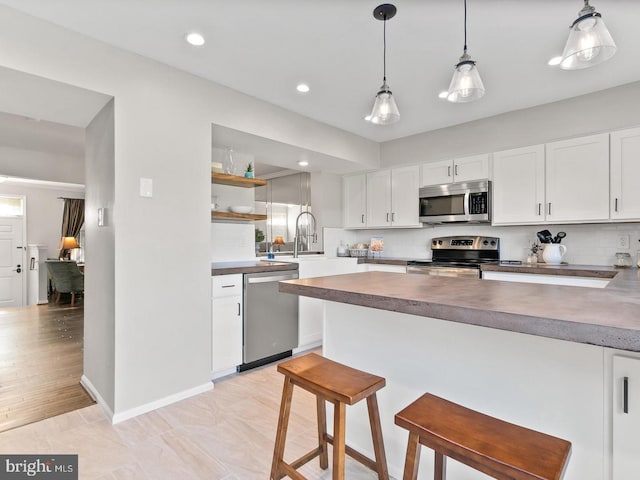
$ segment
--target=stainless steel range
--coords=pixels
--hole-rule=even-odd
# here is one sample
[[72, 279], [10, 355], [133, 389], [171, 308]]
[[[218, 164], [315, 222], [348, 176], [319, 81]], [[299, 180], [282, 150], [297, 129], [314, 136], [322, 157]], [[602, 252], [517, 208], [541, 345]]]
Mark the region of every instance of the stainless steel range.
[[482, 264], [490, 263], [497, 264], [500, 260], [500, 239], [496, 237], [472, 236], [451, 236], [445, 237], [433, 238], [431, 243], [432, 261], [415, 260], [408, 262], [407, 273], [413, 273], [440, 276], [466, 277], [481, 278], [480, 268]]

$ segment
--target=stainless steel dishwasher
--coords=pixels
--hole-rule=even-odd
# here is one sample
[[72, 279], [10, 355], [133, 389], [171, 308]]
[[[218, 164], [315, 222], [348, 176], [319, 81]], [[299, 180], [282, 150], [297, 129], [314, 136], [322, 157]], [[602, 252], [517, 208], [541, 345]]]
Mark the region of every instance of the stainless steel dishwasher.
[[242, 371], [268, 363], [292, 355], [292, 349], [298, 347], [298, 296], [278, 292], [278, 281], [298, 279], [298, 271], [279, 271], [244, 274], [244, 309], [243, 332], [243, 365], [238, 367], [238, 371]]

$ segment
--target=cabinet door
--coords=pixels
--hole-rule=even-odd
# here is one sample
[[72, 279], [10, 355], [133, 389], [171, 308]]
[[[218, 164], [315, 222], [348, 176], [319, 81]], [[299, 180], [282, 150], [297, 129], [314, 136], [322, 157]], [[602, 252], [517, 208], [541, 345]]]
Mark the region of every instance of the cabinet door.
[[422, 169], [420, 186], [436, 185], [449, 183], [453, 182], [453, 160], [445, 160], [436, 162], [422, 164], [421, 170]]
[[366, 182], [367, 188], [367, 194], [366, 198], [367, 202], [367, 227], [383, 227], [391, 225], [391, 170], [382, 170], [367, 174]]
[[393, 169], [391, 175], [391, 222], [393, 226], [420, 226], [419, 217], [419, 166], [410, 166], [401, 168]]
[[534, 224], [544, 222], [545, 218], [545, 202], [544, 198], [545, 188], [545, 152], [544, 145], [532, 146], [494, 153], [493, 157], [492, 212], [493, 225], [524, 224]]
[[366, 177], [363, 173], [358, 175], [352, 175], [343, 177], [343, 223], [345, 228], [349, 228], [366, 227]]
[[482, 155], [477, 155], [455, 159], [453, 167], [454, 173], [454, 182], [464, 182], [474, 180], [489, 179], [489, 154], [480, 154]]
[[611, 133], [611, 220], [640, 220], [640, 190], [637, 185], [640, 174], [640, 127]]
[[241, 295], [218, 298], [214, 298], [212, 304], [212, 313], [213, 317], [212, 328], [212, 372], [218, 372], [228, 370], [234, 368], [242, 363], [242, 346], [243, 342], [242, 333], [243, 324], [242, 315], [242, 309], [243, 297]]
[[[612, 462], [613, 480], [627, 480], [638, 477], [640, 470], [640, 442], [638, 442], [638, 432], [640, 432], [640, 359], [613, 355], [613, 417], [612, 421], [613, 427], [613, 449]], [[626, 384], [626, 396], [625, 393], [625, 382]]]
[[556, 223], [561, 222], [599, 221], [609, 220], [609, 134], [601, 134], [546, 144], [546, 215], [547, 221]]

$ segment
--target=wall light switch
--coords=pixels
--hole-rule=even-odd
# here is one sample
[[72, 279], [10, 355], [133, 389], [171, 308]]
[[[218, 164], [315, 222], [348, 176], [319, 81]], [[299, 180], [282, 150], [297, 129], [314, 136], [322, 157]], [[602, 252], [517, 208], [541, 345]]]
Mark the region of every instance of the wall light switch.
[[151, 198], [153, 195], [153, 183], [152, 179], [148, 178], [140, 178], [140, 196], [143, 197]]
[[98, 221], [97, 220], [98, 226], [98, 227], [102, 227], [105, 226], [105, 208], [98, 208], [98, 213], [97, 217]]

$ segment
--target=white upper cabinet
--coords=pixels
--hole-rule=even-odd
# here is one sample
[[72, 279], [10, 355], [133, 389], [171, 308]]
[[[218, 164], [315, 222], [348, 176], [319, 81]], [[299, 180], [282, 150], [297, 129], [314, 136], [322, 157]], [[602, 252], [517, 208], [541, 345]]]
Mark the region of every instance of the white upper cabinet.
[[420, 226], [418, 206], [419, 188], [419, 169], [418, 165], [393, 169], [377, 171], [367, 174], [367, 227], [387, 227], [392, 226], [397, 227]]
[[419, 220], [419, 166], [409, 166], [407, 167], [397, 168], [392, 170], [391, 183], [391, 203], [392, 207], [391, 214], [391, 218], [392, 226], [423, 226]]
[[605, 221], [609, 219], [609, 134], [600, 134], [546, 144], [546, 220], [555, 223], [589, 221]]
[[366, 209], [367, 205], [366, 200], [366, 174], [360, 174], [356, 175], [343, 176], [343, 224], [345, 228], [361, 228], [366, 227]]
[[493, 153], [493, 212], [492, 221], [493, 225], [520, 224], [531, 224], [545, 221], [545, 149], [544, 144]]
[[627, 130], [612, 132], [610, 137], [611, 145], [611, 182], [610, 186], [611, 190], [610, 213], [612, 221], [640, 220], [640, 188], [638, 188], [638, 179], [640, 179], [640, 127]]
[[454, 160], [447, 160], [422, 164], [421, 186], [436, 185], [457, 182], [464, 182], [474, 180], [489, 179], [489, 154], [481, 154], [472, 156], [459, 158]]

